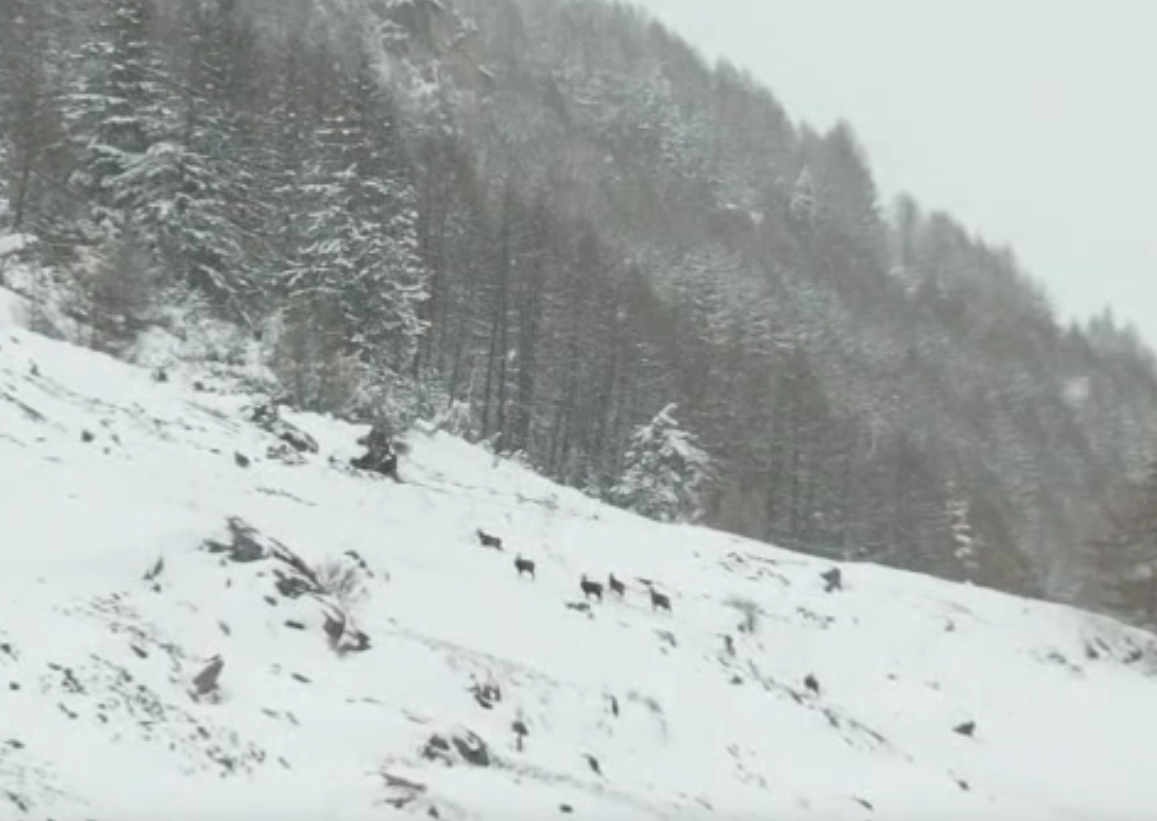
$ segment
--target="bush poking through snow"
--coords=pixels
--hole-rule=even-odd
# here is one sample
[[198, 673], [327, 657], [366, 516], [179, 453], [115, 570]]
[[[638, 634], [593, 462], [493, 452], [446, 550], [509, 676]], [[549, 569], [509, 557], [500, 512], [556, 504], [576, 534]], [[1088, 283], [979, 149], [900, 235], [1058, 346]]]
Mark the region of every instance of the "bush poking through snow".
[[737, 629], [741, 633], [753, 634], [757, 632], [763, 612], [761, 607], [753, 600], [738, 596], [731, 596], [725, 603], [740, 613], [742, 620]]
[[316, 579], [322, 591], [346, 608], [350, 608], [363, 600], [368, 594], [362, 570], [359, 565], [340, 557], [327, 560], [316, 569]]

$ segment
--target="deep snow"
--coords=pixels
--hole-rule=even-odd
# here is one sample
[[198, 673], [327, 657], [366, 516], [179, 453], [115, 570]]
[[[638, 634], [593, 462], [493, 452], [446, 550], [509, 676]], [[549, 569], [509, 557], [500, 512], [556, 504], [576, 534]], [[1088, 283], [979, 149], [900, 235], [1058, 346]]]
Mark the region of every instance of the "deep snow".
[[[266, 456], [277, 438], [246, 420], [255, 400], [212, 380], [199, 392], [180, 368], [163, 384], [144, 369], [21, 330], [15, 297], [0, 295], [0, 817], [41, 819], [286, 818], [377, 819], [434, 813], [446, 820], [570, 816], [589, 819], [1142, 819], [1157, 802], [1152, 775], [1157, 692], [1151, 637], [1089, 614], [866, 565], [843, 565], [844, 591], [825, 595], [820, 575], [830, 564], [712, 531], [655, 524], [599, 504], [441, 432], [415, 431], [402, 464], [403, 485], [351, 473], [337, 465], [358, 453], [359, 428], [318, 416], [283, 413], [320, 443], [320, 452], [289, 461]], [[226, 542], [235, 516], [317, 567], [355, 550], [369, 569], [351, 613], [373, 644], [366, 652], [338, 654], [323, 634], [325, 597], [287, 597], [274, 584], [288, 566], [272, 557], [244, 564], [205, 549], [206, 541]], [[487, 742], [491, 766], [422, 757], [430, 736], [466, 738], [471, 732]], [[604, 581], [609, 570], [628, 583], [627, 595], [577, 610], [581, 574]], [[194, 700], [191, 681], [215, 653], [225, 661], [216, 697]], [[651, 612], [643, 577], [671, 595], [673, 613]], [[473, 682], [498, 684], [503, 698], [486, 710], [469, 691]], [[759, 607], [755, 633], [740, 632], [739, 599]], [[537, 580], [516, 576], [517, 553], [537, 561]], [[479, 546], [477, 528], [502, 536], [504, 553]], [[515, 721], [529, 730], [522, 752], [516, 748]], [[952, 729], [970, 720], [977, 729], [969, 738]], [[803, 686], [809, 673], [821, 684], [818, 695]]]

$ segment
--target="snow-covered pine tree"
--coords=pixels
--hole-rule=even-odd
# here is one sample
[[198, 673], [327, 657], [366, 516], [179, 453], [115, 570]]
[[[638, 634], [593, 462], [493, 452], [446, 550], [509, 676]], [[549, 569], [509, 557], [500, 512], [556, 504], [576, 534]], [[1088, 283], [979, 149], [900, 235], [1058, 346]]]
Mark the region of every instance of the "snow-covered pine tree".
[[171, 128], [165, 69], [155, 55], [152, 34], [154, 7], [150, 0], [100, 0], [91, 38], [81, 48], [80, 60], [89, 66], [69, 107], [73, 138], [79, 145], [82, 160], [77, 182], [90, 201], [96, 220], [115, 232], [127, 222], [137, 222], [142, 208], [154, 198], [149, 188], [155, 177], [154, 170], [164, 166], [163, 157], [149, 157], [150, 150]]
[[650, 422], [635, 428], [625, 462], [624, 474], [609, 494], [613, 503], [659, 521], [670, 522], [696, 521], [702, 513], [702, 494], [710, 474], [710, 456], [696, 444], [692, 435], [681, 427], [673, 415], [678, 406], [672, 402], [662, 409]]
[[968, 500], [954, 491], [954, 488], [950, 487], [947, 512], [949, 520], [949, 528], [952, 541], [952, 553], [962, 569], [964, 578], [969, 581], [976, 580], [980, 558], [978, 554], [978, 544], [970, 518], [970, 504]]
[[361, 366], [353, 402], [360, 412], [388, 416], [397, 424], [414, 411], [405, 375], [416, 354], [424, 323], [419, 319], [418, 306], [426, 297], [427, 270], [419, 254], [416, 194], [411, 181], [394, 104], [364, 52], [359, 55], [354, 69], [340, 81], [339, 94], [318, 129], [319, 157], [306, 190], [310, 203], [302, 253], [304, 283], [329, 295], [337, 305], [345, 347]]
[[253, 46], [252, 37], [240, 15], [237, 0], [185, 3], [178, 9], [173, 38], [184, 46], [177, 51], [173, 74], [182, 78], [167, 134], [149, 150], [152, 197], [145, 207], [149, 222], [155, 225], [168, 269], [178, 273], [177, 280], [237, 315], [245, 313], [243, 306], [254, 289], [251, 273], [254, 244], [251, 239], [257, 224], [252, 172], [248, 167], [241, 125], [244, 116], [237, 106], [246, 68], [242, 55]]
[[63, 61], [54, 36], [54, 27], [59, 10], [48, 0], [3, 0], [0, 4], [0, 230], [33, 231], [49, 228], [52, 222], [68, 220], [68, 209], [63, 207], [64, 189], [63, 180], [70, 164], [66, 161], [59, 66]]

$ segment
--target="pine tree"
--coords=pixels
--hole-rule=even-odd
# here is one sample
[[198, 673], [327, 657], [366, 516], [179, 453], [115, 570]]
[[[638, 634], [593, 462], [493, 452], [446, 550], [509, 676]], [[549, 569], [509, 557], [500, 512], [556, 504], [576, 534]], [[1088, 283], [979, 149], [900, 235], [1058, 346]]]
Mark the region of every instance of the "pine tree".
[[178, 12], [175, 39], [183, 45], [173, 72], [183, 79], [168, 130], [152, 150], [152, 195], [145, 207], [149, 222], [156, 225], [161, 249], [170, 271], [180, 272], [178, 279], [238, 316], [245, 316], [244, 307], [256, 287], [251, 277], [254, 266], [252, 237], [261, 220], [255, 213], [257, 197], [253, 189], [253, 173], [248, 167], [240, 107], [246, 66], [242, 55], [254, 46], [251, 35], [240, 17], [237, 0], [182, 4]]
[[151, 0], [100, 0], [92, 37], [82, 48], [81, 60], [91, 66], [77, 94], [73, 95], [70, 116], [74, 139], [81, 145], [82, 165], [78, 181], [89, 198], [97, 220], [115, 232], [126, 223], [143, 223], [143, 208], [155, 199], [151, 187], [159, 176], [163, 177], [169, 163], [168, 148], [162, 145], [156, 153], [150, 153], [172, 129], [171, 110], [166, 91], [171, 86], [165, 70], [155, 52], [153, 16], [155, 9]]
[[650, 422], [635, 429], [625, 461], [625, 470], [619, 482], [611, 490], [610, 497], [615, 504], [656, 520], [667, 522], [697, 521], [702, 512], [703, 494], [710, 472], [710, 459], [707, 453], [696, 445], [693, 436], [681, 428], [674, 416], [676, 405], [672, 403], [663, 408]]
[[323, 292], [336, 306], [346, 349], [361, 365], [353, 403], [364, 412], [404, 417], [413, 412], [413, 396], [407, 379], [425, 327], [418, 314], [418, 306], [426, 297], [427, 271], [419, 255], [416, 196], [410, 177], [395, 108], [363, 53], [351, 75], [342, 79], [338, 95], [318, 129], [319, 152], [308, 174], [305, 196], [309, 205], [300, 240], [301, 276], [295, 278], [295, 288]]
[[0, 226], [15, 231], [42, 230], [69, 216], [64, 197], [64, 180], [69, 170], [70, 162], [66, 152], [59, 64], [64, 61], [56, 46], [53, 28], [57, 11], [50, 0], [1, 0], [0, 5], [0, 200], [6, 201], [7, 208], [0, 207]]
[[1147, 625], [1157, 625], [1157, 458], [1150, 463], [1144, 478], [1129, 484], [1105, 510], [1106, 527], [1102, 533], [1089, 540], [1087, 547], [1090, 555], [1089, 563], [1096, 573], [1094, 584], [1099, 602], [1113, 611]]

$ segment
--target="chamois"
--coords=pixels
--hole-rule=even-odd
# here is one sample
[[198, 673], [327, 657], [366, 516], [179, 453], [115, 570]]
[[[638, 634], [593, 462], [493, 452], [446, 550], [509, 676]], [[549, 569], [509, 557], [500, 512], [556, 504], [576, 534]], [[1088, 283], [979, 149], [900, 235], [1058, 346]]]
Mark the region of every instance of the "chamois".
[[804, 683], [807, 689], [817, 696], [819, 696], [821, 691], [819, 681], [813, 674], [810, 673], [805, 676]]
[[617, 579], [613, 573], [610, 573], [608, 577], [608, 586], [611, 592], [617, 594], [621, 599], [625, 594], [625, 585], [621, 580]]
[[476, 532], [481, 545], [484, 547], [493, 548], [498, 550], [502, 550], [502, 541], [501, 537], [485, 533], [485, 532], [479, 529]]
[[653, 587], [650, 590], [650, 598], [653, 611], [662, 609], [671, 612], [671, 605], [669, 595], [656, 591]]
[[519, 576], [525, 573], [533, 579], [536, 579], [536, 566], [534, 561], [529, 559], [525, 559], [519, 554], [514, 561], [514, 565]]
[[597, 597], [601, 603], [603, 599], [603, 586], [601, 583], [589, 580], [585, 574], [582, 577], [580, 584], [584, 597], [589, 598], [592, 596]]

